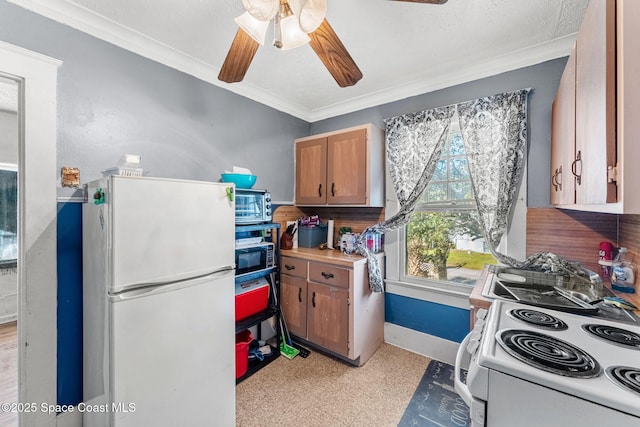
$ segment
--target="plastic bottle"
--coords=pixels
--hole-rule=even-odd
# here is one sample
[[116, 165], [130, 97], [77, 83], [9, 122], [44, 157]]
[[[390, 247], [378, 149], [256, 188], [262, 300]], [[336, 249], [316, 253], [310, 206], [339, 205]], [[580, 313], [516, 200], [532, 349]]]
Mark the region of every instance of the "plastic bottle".
[[627, 293], [635, 293], [635, 267], [630, 259], [626, 248], [621, 247], [618, 254], [614, 260], [612, 273], [611, 276], [611, 283], [614, 290]]

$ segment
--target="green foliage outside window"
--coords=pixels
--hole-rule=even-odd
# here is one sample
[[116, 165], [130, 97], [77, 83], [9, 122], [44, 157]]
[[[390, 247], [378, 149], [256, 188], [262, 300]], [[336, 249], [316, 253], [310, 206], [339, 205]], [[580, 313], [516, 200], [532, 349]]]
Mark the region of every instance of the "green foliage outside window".
[[458, 268], [480, 270], [485, 263], [495, 263], [495, 257], [485, 252], [473, 252], [469, 250], [456, 250], [456, 239], [463, 237], [472, 241], [483, 238], [483, 234], [478, 221], [463, 140], [459, 130], [453, 130], [443, 150], [442, 155], [436, 166], [432, 179], [427, 186], [406, 230], [406, 274], [416, 277], [433, 278], [440, 280], [451, 280], [447, 269]]
[[406, 228], [407, 262], [407, 273], [412, 276], [423, 277], [434, 277], [440, 280], [448, 280], [447, 267], [475, 268], [470, 261], [464, 261], [456, 265], [447, 265], [451, 252], [455, 247], [455, 238], [459, 236], [467, 236], [474, 240], [482, 237], [482, 232], [478, 223], [476, 213], [472, 211], [451, 212], [443, 211], [420, 211], [413, 213], [412, 218]]

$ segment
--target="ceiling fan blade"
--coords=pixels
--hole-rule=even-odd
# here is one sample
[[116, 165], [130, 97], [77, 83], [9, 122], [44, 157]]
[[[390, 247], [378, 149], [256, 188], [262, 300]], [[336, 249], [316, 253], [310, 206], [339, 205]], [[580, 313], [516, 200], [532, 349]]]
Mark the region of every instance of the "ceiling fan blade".
[[446, 3], [449, 0], [393, 0], [396, 1], [413, 2], [417, 3], [432, 4], [438, 4], [438, 5]]
[[326, 19], [325, 18], [318, 28], [309, 34], [311, 46], [319, 58], [336, 81], [340, 87], [345, 87], [354, 85], [363, 77], [362, 73]]
[[235, 36], [218, 76], [219, 80], [229, 83], [239, 82], [242, 81], [260, 44], [252, 38], [240, 27]]

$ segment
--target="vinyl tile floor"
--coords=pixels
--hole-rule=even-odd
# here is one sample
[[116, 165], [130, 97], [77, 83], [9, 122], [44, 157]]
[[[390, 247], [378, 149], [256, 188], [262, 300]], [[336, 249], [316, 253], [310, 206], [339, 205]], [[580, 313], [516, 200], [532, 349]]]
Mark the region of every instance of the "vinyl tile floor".
[[385, 343], [362, 367], [356, 367], [314, 351], [306, 359], [298, 356], [291, 360], [282, 356], [236, 386], [236, 425], [242, 427], [265, 426], [298, 426], [303, 427], [324, 426], [367, 426], [371, 427], [397, 426], [431, 359]]

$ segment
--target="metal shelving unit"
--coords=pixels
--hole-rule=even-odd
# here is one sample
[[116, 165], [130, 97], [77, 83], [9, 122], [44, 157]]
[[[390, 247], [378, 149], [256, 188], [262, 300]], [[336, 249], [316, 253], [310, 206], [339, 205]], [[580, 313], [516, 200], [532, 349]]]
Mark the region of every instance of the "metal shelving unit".
[[236, 384], [241, 382], [272, 362], [280, 356], [280, 347], [281, 339], [279, 298], [274, 297], [274, 291], [279, 293], [280, 283], [280, 254], [279, 241], [280, 223], [261, 223], [263, 224], [241, 225], [235, 225], [236, 236], [239, 233], [272, 231], [270, 237], [264, 239], [274, 243], [275, 267], [265, 269], [235, 276], [236, 283], [252, 280], [265, 277], [270, 284], [269, 301], [266, 309], [249, 317], [236, 322], [236, 334], [252, 327], [257, 326], [257, 337], [253, 338], [261, 341], [262, 329], [261, 323], [275, 317], [275, 324], [276, 334], [274, 338], [274, 343], [270, 344], [271, 350], [271, 355], [265, 356], [262, 361], [250, 359], [247, 371], [244, 375], [236, 380]]

